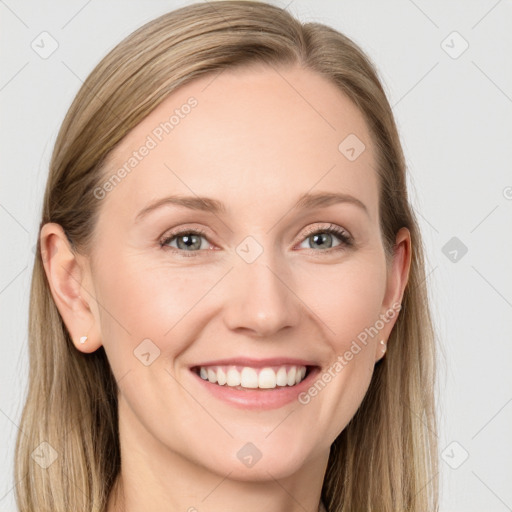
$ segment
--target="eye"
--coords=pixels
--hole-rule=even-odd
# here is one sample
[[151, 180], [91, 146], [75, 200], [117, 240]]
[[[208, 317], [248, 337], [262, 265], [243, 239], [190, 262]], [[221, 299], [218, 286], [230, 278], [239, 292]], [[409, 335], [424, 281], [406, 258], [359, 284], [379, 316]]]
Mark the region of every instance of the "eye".
[[[332, 252], [332, 250], [341, 250], [352, 246], [353, 242], [352, 238], [347, 231], [335, 225], [332, 224], [325, 228], [313, 228], [306, 232], [306, 239], [301, 243], [306, 243], [310, 242], [310, 247], [306, 247], [306, 249], [310, 249], [312, 244], [319, 244], [321, 251], [314, 251], [317, 252]], [[333, 246], [332, 244], [333, 235], [340, 240], [340, 244]]]
[[[202, 244], [202, 240], [207, 240], [205, 232], [200, 229], [187, 229], [165, 235], [160, 241], [160, 246], [170, 248], [184, 256], [194, 256], [201, 250], [209, 249], [210, 244]], [[344, 229], [332, 224], [324, 228], [313, 228], [307, 231], [305, 235], [305, 240], [301, 243], [310, 242], [313, 244], [319, 244], [321, 250], [316, 252], [331, 252], [334, 250], [340, 250], [353, 246], [353, 239]], [[332, 240], [333, 236], [341, 241], [338, 245], [332, 246]], [[305, 247], [312, 250], [315, 247]], [[170, 245], [175, 242], [178, 245]]]
[[[206, 233], [200, 229], [190, 229], [188, 230], [184, 230], [166, 235], [160, 242], [160, 247], [169, 247], [178, 251], [184, 256], [195, 256], [196, 250], [205, 249], [202, 245], [202, 239], [206, 240]], [[170, 245], [175, 239], [178, 247]], [[186, 254], [186, 252], [190, 252], [192, 254]]]

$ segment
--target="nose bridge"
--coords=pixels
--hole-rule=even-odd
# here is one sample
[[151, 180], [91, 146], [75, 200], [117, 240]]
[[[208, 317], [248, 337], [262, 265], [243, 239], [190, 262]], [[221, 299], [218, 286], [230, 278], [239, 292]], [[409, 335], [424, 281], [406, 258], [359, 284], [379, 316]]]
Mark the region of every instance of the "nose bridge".
[[288, 283], [286, 278], [290, 274], [283, 269], [282, 262], [278, 262], [270, 248], [256, 245], [254, 240], [245, 240], [236, 248], [237, 254], [235, 267], [231, 273], [231, 284], [228, 301], [226, 305], [226, 322], [231, 329], [244, 328], [252, 331], [259, 336], [268, 336], [279, 331], [284, 327], [296, 325], [300, 317], [300, 304], [292, 290], [293, 283]]

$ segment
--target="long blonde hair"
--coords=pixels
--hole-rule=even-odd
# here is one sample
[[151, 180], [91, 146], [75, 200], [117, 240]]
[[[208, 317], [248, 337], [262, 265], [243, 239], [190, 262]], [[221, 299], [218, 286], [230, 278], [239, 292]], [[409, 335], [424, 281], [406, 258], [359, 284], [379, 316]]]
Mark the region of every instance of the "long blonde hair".
[[[298, 64], [327, 78], [354, 102], [364, 116], [376, 147], [381, 227], [387, 256], [392, 255], [396, 232], [404, 226], [410, 230], [413, 250], [409, 280], [404, 293], [401, 312], [392, 331], [385, 358], [376, 365], [370, 386], [358, 411], [332, 445], [321, 497], [330, 512], [363, 512], [434, 511], [438, 509], [438, 469], [435, 406], [435, 337], [427, 293], [423, 247], [417, 221], [408, 199], [406, 184], [406, 166], [392, 111], [371, 60], [349, 38], [321, 23], [301, 23], [285, 10], [265, 3], [241, 0], [197, 3], [172, 11], [142, 26], [110, 51], [89, 75], [69, 108], [58, 135], [51, 160], [40, 227], [51, 221], [62, 225], [75, 251], [88, 253], [100, 203], [92, 193], [102, 180], [102, 164], [119, 141], [178, 87], [207, 73], [218, 73], [224, 69], [259, 62], [274, 66]], [[15, 450], [16, 499], [20, 512], [104, 511], [120, 469], [120, 449], [118, 435], [117, 384], [102, 346], [92, 354], [81, 353], [74, 346], [50, 293], [39, 244], [32, 275], [29, 320], [29, 384]], [[44, 441], [57, 453], [57, 459], [46, 469], [35, 463], [31, 453]]]

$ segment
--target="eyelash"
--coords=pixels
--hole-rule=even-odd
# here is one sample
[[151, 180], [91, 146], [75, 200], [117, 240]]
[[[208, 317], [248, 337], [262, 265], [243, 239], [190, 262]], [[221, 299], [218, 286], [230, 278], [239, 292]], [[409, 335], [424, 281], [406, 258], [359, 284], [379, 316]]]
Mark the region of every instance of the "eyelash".
[[[325, 228], [312, 228], [308, 230], [303, 237], [302, 241], [315, 234], [327, 233], [335, 235], [339, 238], [341, 243], [337, 246], [324, 250], [315, 251], [313, 252], [325, 253], [322, 255], [329, 255], [336, 251], [346, 249], [351, 247], [354, 245], [354, 241], [350, 235], [344, 229], [332, 224]], [[197, 255], [202, 250], [192, 251], [186, 251], [172, 247], [166, 245], [176, 238], [183, 235], [196, 235], [201, 236], [207, 239], [207, 235], [206, 232], [199, 228], [195, 229], [183, 230], [165, 235], [159, 242], [160, 247], [165, 250], [170, 250], [185, 257], [192, 257]]]

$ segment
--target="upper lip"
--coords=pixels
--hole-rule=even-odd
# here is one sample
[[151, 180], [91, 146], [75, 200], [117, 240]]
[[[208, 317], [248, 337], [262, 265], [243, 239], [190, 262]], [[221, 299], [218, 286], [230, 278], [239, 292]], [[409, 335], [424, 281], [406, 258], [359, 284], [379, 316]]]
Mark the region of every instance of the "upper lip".
[[317, 366], [317, 363], [303, 359], [284, 357], [280, 357], [261, 359], [249, 358], [245, 357], [243, 358], [228, 358], [202, 362], [191, 366], [191, 368], [213, 366], [243, 366], [259, 368], [274, 366], [292, 365], [299, 366]]

